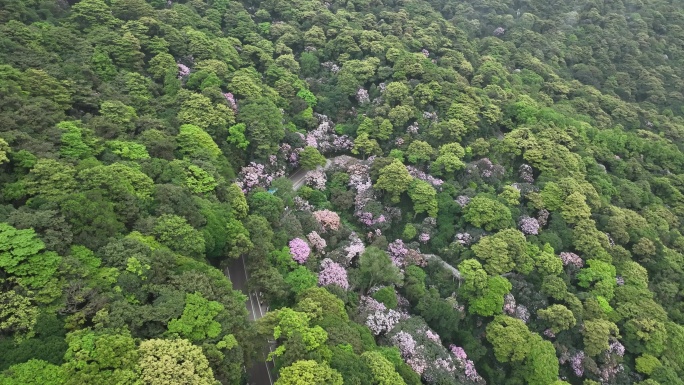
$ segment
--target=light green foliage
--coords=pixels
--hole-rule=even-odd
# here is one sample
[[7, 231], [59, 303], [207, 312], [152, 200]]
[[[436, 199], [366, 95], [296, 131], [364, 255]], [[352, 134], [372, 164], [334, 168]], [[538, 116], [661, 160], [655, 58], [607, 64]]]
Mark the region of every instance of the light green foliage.
[[502, 192], [498, 194], [498, 198], [504, 202], [509, 206], [518, 206], [520, 203], [521, 194], [519, 189], [508, 185], [504, 187]]
[[486, 331], [487, 340], [493, 345], [496, 358], [499, 362], [519, 362], [524, 360], [530, 352], [531, 348], [530, 340], [533, 336], [523, 321], [504, 315], [499, 315], [487, 326]]
[[307, 146], [300, 152], [300, 162], [301, 166], [308, 170], [313, 170], [320, 166], [325, 166], [326, 162], [325, 158], [315, 147]]
[[195, 125], [189, 124], [185, 124], [180, 127], [180, 133], [176, 136], [176, 140], [180, 148], [181, 153], [191, 158], [200, 158], [207, 157], [210, 159], [214, 159], [221, 155], [221, 151], [209, 134], [201, 128]]
[[280, 371], [278, 380], [275, 383], [275, 385], [343, 385], [343, 378], [336, 370], [332, 369], [325, 363], [318, 363], [312, 360], [300, 360], [284, 368]]
[[[31, 229], [19, 230], [5, 223], [0, 223], [0, 268], [7, 281], [16, 283], [25, 289], [35, 291], [35, 300], [44, 303], [49, 303], [60, 296], [60, 284], [57, 273], [62, 258], [53, 252], [41, 252], [44, 248], [44, 243], [36, 237], [35, 232]], [[32, 311], [26, 299], [21, 296], [7, 293], [4, 299], [7, 307], [11, 302], [16, 310], [22, 309], [22, 329], [30, 329], [30, 315]], [[11, 317], [11, 313], [2, 318], [4, 322], [8, 322], [7, 317]], [[17, 324], [15, 321], [9, 324]]]
[[569, 195], [565, 200], [561, 208], [562, 215], [566, 222], [570, 224], [575, 224], [589, 219], [591, 215], [591, 211], [589, 207], [585, 202], [585, 197], [581, 193], [577, 192]]
[[626, 347], [631, 351], [638, 352], [644, 352], [656, 356], [660, 356], [665, 349], [668, 337], [668, 333], [664, 323], [656, 320], [644, 318], [632, 319], [626, 322], [624, 326], [624, 330]]
[[11, 153], [11, 149], [8, 143], [2, 138], [0, 138], [0, 166], [1, 164], [9, 162], [9, 157], [7, 156]]
[[138, 169], [134, 168], [122, 163], [115, 163], [106, 166], [102, 165], [98, 165], [94, 167], [85, 169], [78, 173], [78, 180], [82, 183], [82, 188], [89, 189], [100, 189], [106, 191], [107, 194], [115, 200], [118, 199], [122, 200], [128, 196], [132, 196], [142, 201], [150, 200], [154, 187], [154, 181]]
[[563, 305], [555, 304], [543, 309], [537, 311], [539, 318], [547, 322], [554, 333], [559, 333], [560, 331], [567, 330], [575, 326], [576, 320], [572, 312], [568, 308]]
[[185, 299], [185, 307], [180, 318], [169, 321], [168, 326], [169, 333], [177, 333], [183, 338], [193, 341], [202, 341], [208, 338], [216, 338], [221, 332], [221, 325], [214, 319], [218, 314], [224, 311], [224, 306], [216, 301], [210, 301], [206, 299], [199, 293], [187, 293]]
[[250, 232], [244, 227], [243, 223], [238, 220], [230, 218], [227, 222], [226, 226], [227, 236], [226, 248], [228, 257], [237, 258], [251, 250], [254, 246], [250, 239]]
[[119, 101], [105, 101], [101, 103], [100, 112], [105, 121], [112, 123], [122, 128], [124, 131], [129, 132], [134, 128], [134, 124], [138, 117], [134, 108]]
[[429, 162], [432, 158], [434, 154], [434, 149], [426, 142], [417, 140], [410, 143], [406, 151], [407, 158], [409, 162], [414, 164], [419, 163], [424, 163]]
[[449, 143], [441, 146], [439, 149], [439, 153], [435, 161], [431, 163], [430, 168], [435, 175], [447, 175], [464, 168], [466, 164], [461, 160], [465, 155], [465, 151], [461, 145], [457, 143]]
[[391, 309], [395, 309], [397, 305], [397, 297], [394, 288], [389, 286], [387, 286], [375, 292], [372, 296], [373, 298], [382, 303], [386, 306]]
[[522, 371], [527, 384], [532, 385], [542, 385], [555, 384], [559, 373], [559, 365], [554, 346], [550, 341], [544, 340], [537, 334], [532, 334], [530, 340], [530, 350], [525, 361]]
[[11, 366], [3, 375], [0, 375], [0, 384], [5, 385], [63, 385], [66, 381], [64, 371], [60, 366], [54, 365], [45, 361], [37, 359], [32, 359], [27, 362]]
[[615, 338], [619, 337], [619, 328], [612, 322], [601, 319], [596, 319], [594, 320], [585, 320], [582, 332], [584, 339], [585, 352], [592, 357], [596, 356], [609, 347], [609, 341], [611, 337]]
[[200, 194], [204, 193], [208, 193], [212, 191], [217, 187], [218, 183], [213, 176], [203, 169], [193, 164], [190, 164], [185, 171], [185, 179], [183, 185], [187, 187], [194, 193]]
[[403, 230], [402, 237], [405, 241], [409, 241], [416, 237], [417, 233], [417, 230], [413, 224], [409, 223], [407, 223]]
[[166, 214], [159, 218], [156, 225], [153, 230], [155, 237], [159, 242], [182, 255], [195, 258], [201, 258], [205, 250], [205, 242], [202, 234], [187, 223], [186, 219], [178, 216]]
[[63, 365], [65, 376], [67, 380], [65, 384], [85, 384], [104, 385], [116, 383], [131, 383], [138, 379], [135, 370], [139, 359], [134, 340], [126, 330], [116, 330], [94, 331], [85, 329], [68, 334], [66, 339], [69, 347], [64, 357], [65, 364]]
[[533, 261], [528, 254], [527, 246], [524, 235], [520, 231], [513, 229], [507, 229], [490, 236], [485, 236], [476, 244], [471, 247], [477, 257], [486, 261], [484, 268], [490, 275], [498, 275], [507, 273], [515, 269], [524, 274], [531, 272], [533, 268]]
[[316, 106], [317, 102], [317, 99], [314, 94], [310, 91], [306, 89], [302, 88], [297, 94], [297, 98], [298, 97], [302, 99], [306, 102], [308, 106], [312, 108]]
[[96, 155], [101, 151], [96, 140], [92, 138], [91, 134], [81, 127], [75, 122], [66, 121], [58, 124], [57, 128], [63, 132], [60, 139], [61, 142], [60, 153], [65, 158], [74, 160], [87, 158]]
[[140, 356], [138, 370], [140, 381], [150, 385], [179, 385], [183, 384], [214, 385], [220, 384], [214, 378], [213, 372], [206, 357], [199, 346], [195, 346], [185, 339], [171, 340], [151, 339], [141, 342], [139, 349]]
[[386, 85], [385, 93], [384, 91], [383, 97], [390, 103], [400, 103], [407, 97], [409, 93], [409, 89], [404, 83], [398, 82], [391, 82]]
[[405, 383], [401, 376], [396, 372], [392, 363], [385, 358], [380, 352], [370, 351], [362, 354], [362, 357], [370, 368], [374, 380], [374, 384], [383, 385], [405, 385]]
[[378, 143], [375, 139], [370, 139], [368, 133], [360, 133], [356, 138], [353, 145], [352, 152], [354, 154], [360, 154], [365, 158], [366, 156], [383, 154]]
[[400, 196], [403, 192], [407, 191], [413, 178], [409, 174], [405, 166], [398, 160], [394, 159], [389, 165], [381, 169], [379, 177], [374, 187], [385, 192], [389, 195], [391, 201], [395, 203], [399, 203]]
[[9, 334], [13, 334], [18, 338], [23, 338], [26, 336], [32, 336], [37, 317], [39, 311], [37, 307], [33, 306], [30, 299], [15, 292], [17, 291], [11, 290], [6, 292], [0, 293], [0, 331]]
[[227, 133], [228, 127], [235, 123], [234, 114], [232, 110], [225, 104], [215, 104], [207, 97], [203, 95], [188, 92], [183, 94], [184, 99], [178, 112], [177, 117], [180, 123], [184, 125], [186, 124], [196, 126], [209, 132], [217, 140], [224, 138]]
[[291, 272], [287, 274], [285, 278], [285, 282], [289, 285], [291, 289], [295, 294], [299, 294], [310, 288], [314, 287], [318, 284], [318, 279], [317, 275], [309, 270], [302, 266], [299, 266]]
[[145, 145], [139, 143], [127, 141], [122, 141], [116, 140], [107, 142], [107, 145], [113, 153], [125, 159], [134, 160], [149, 159], [150, 157], [145, 146]]
[[343, 321], [347, 321], [349, 319], [345, 308], [345, 304], [339, 298], [332, 294], [324, 288], [313, 287], [301, 292], [298, 296], [298, 303], [295, 310], [305, 312], [313, 319], [320, 319], [327, 316], [333, 316]]
[[635, 359], [636, 370], [641, 373], [649, 375], [656, 369], [662, 365], [660, 361], [656, 357], [649, 354], [644, 354]]
[[247, 139], [245, 135], [246, 126], [243, 122], [229, 127], [229, 136], [227, 137], [227, 141], [235, 146], [240, 149], [244, 150], [248, 147], [250, 142]]
[[491, 231], [508, 227], [512, 224], [512, 219], [510, 210], [503, 204], [495, 200], [482, 196], [475, 196], [466, 207], [464, 217], [467, 221], [475, 226], [483, 228], [488, 231]]
[[72, 166], [60, 163], [52, 159], [39, 159], [32, 168], [24, 183], [26, 191], [29, 195], [39, 195], [48, 198], [53, 198], [73, 192], [77, 185], [75, 178], [76, 171]]
[[475, 297], [470, 300], [470, 305], [468, 309], [470, 313], [485, 316], [491, 316], [495, 314], [501, 313], [504, 302], [504, 296], [509, 293], [512, 287], [511, 283], [504, 277], [497, 276], [487, 278], [487, 285], [479, 296]]
[[438, 206], [436, 197], [437, 193], [433, 186], [424, 181], [417, 179], [413, 179], [408, 189], [408, 194], [413, 203], [413, 209], [416, 214], [425, 213], [429, 216], [434, 218], [437, 217], [438, 211]]
[[545, 276], [554, 275], [559, 275], [563, 270], [562, 260], [554, 254], [553, 248], [547, 243], [540, 249], [538, 246], [527, 244], [527, 253], [531, 256], [534, 261], [535, 268], [542, 274]]
[[227, 190], [227, 201], [231, 207], [231, 212], [234, 217], [239, 220], [243, 219], [247, 216], [249, 208], [247, 202], [245, 195], [237, 184], [233, 183], [228, 186]]
[[310, 316], [305, 313], [295, 311], [289, 308], [282, 308], [275, 312], [276, 325], [273, 329], [273, 338], [277, 340], [281, 339], [284, 342], [278, 346], [273, 352], [269, 354], [269, 357], [278, 357], [283, 355], [288, 348], [289, 342], [296, 338], [301, 340], [306, 351], [325, 350], [328, 348], [324, 345], [327, 340], [328, 336], [325, 330], [319, 326], [309, 326]]
[[616, 285], [615, 281], [616, 271], [614, 266], [606, 262], [596, 259], [590, 259], [586, 262], [588, 266], [584, 268], [577, 274], [578, 284], [580, 286], [586, 288], [593, 286], [596, 293], [605, 297], [609, 300], [613, 298], [613, 290]]

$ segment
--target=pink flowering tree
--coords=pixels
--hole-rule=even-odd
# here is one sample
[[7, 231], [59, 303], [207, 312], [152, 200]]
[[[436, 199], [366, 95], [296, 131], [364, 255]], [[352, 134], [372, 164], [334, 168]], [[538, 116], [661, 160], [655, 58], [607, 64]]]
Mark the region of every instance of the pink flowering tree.
[[361, 255], [365, 251], [365, 247], [363, 242], [358, 235], [354, 232], [352, 232], [349, 237], [351, 243], [344, 249], [346, 253], [346, 258], [349, 263], [354, 258]]
[[321, 210], [313, 212], [314, 217], [323, 228], [324, 232], [329, 231], [337, 231], [340, 226], [340, 219], [338, 214], [332, 211], [325, 209], [327, 210]]
[[534, 218], [528, 216], [524, 216], [519, 219], [518, 224], [519, 227], [522, 232], [527, 235], [538, 235], [540, 227], [538, 220]]
[[313, 231], [307, 235], [307, 238], [312, 247], [313, 247], [314, 251], [320, 254], [325, 254], [325, 249], [327, 245], [326, 241], [315, 231]]
[[327, 177], [324, 171], [316, 169], [318, 170], [312, 170], [307, 172], [305, 176], [305, 183], [313, 188], [317, 190], [325, 190], [327, 181]]
[[584, 262], [579, 255], [576, 254], [571, 252], [561, 252], [559, 256], [564, 266], [569, 266], [577, 268], [580, 268], [584, 266]]
[[311, 250], [308, 244], [303, 240], [299, 238], [295, 238], [290, 241], [288, 245], [290, 249], [290, 253], [293, 259], [300, 264], [305, 263], [310, 255]]
[[320, 286], [336, 285], [346, 290], [349, 288], [347, 273], [344, 267], [328, 258], [325, 258], [321, 263], [321, 270], [319, 274], [319, 278], [318, 282]]

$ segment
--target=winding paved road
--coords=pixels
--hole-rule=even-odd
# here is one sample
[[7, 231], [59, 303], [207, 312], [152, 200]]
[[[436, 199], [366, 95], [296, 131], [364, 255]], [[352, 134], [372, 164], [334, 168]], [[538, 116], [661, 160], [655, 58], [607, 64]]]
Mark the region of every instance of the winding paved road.
[[[240, 258], [235, 260], [225, 269], [224, 273], [231, 281], [235, 290], [239, 290], [247, 296], [246, 306], [249, 314], [249, 320], [254, 321], [262, 317], [268, 310], [267, 306], [260, 304], [256, 293], [250, 292], [247, 287], [247, 283], [249, 278], [243, 255]], [[265, 361], [271, 347], [270, 346], [262, 352], [264, 360], [255, 362], [252, 367], [247, 369], [248, 381], [248, 385], [272, 385], [277, 377], [272, 361]]]

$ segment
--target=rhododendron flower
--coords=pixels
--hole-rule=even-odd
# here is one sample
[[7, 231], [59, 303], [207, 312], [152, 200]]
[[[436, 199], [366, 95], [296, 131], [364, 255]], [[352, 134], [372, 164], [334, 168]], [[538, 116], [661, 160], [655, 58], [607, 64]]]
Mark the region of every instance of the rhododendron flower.
[[318, 283], [322, 286], [332, 285], [336, 285], [346, 290], [347, 290], [349, 286], [348, 282], [347, 271], [340, 264], [336, 263], [330, 259], [326, 257], [321, 263], [321, 270], [319, 274], [319, 279]]
[[332, 211], [326, 209], [326, 210], [313, 211], [313, 214], [318, 223], [323, 227], [324, 231], [335, 231], [339, 229], [340, 223], [340, 219], [338, 214]]
[[290, 241], [288, 245], [293, 259], [300, 264], [305, 263], [309, 256], [311, 251], [309, 245], [303, 240], [299, 238], [295, 238]]

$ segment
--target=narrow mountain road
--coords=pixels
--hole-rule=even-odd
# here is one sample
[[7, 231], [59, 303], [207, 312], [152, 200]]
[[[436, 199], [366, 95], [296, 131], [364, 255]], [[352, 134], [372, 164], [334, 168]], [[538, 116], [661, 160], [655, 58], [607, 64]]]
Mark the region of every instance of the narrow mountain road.
[[[249, 277], [243, 255], [240, 258], [235, 260], [225, 269], [224, 273], [231, 281], [235, 290], [239, 290], [247, 296], [246, 306], [249, 314], [249, 321], [255, 321], [262, 317], [268, 310], [267, 306], [260, 304], [257, 294], [249, 291], [247, 285]], [[258, 361], [254, 363], [252, 367], [247, 369], [248, 381], [248, 385], [273, 385], [276, 375], [272, 361], [265, 361], [271, 347], [264, 348], [263, 355], [263, 361]]]
[[[293, 183], [293, 190], [297, 190], [302, 187], [305, 183], [305, 178], [308, 171], [304, 168], [300, 168], [294, 172], [288, 177]], [[324, 167], [321, 168], [326, 171], [332, 164], [332, 159], [327, 159]]]

